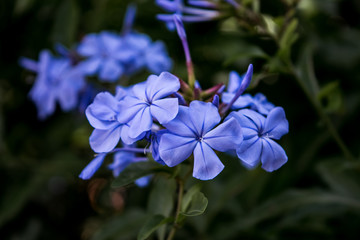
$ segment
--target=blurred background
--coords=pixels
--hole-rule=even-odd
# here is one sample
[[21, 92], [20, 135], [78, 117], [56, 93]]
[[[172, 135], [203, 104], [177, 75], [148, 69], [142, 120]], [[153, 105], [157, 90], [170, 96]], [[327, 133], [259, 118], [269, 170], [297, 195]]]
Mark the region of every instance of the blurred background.
[[[249, 62], [254, 64], [254, 79], [248, 92], [265, 94], [270, 102], [285, 108], [291, 131], [279, 141], [287, 153], [289, 161], [282, 168], [270, 174], [261, 169], [246, 170], [237, 159], [223, 154], [221, 158], [226, 167], [222, 173], [212, 181], [204, 182], [204, 194], [210, 199], [205, 215], [189, 218], [175, 239], [360, 239], [360, 161], [359, 157], [360, 135], [359, 127], [360, 115], [360, 2], [356, 0], [286, 0], [262, 1], [244, 0], [239, 2], [248, 6], [258, 6], [257, 13], [265, 16], [266, 22], [258, 24], [240, 16], [211, 22], [187, 24], [186, 29], [197, 78], [204, 89], [218, 82], [227, 83], [229, 71], [245, 72]], [[55, 43], [61, 43], [70, 48], [75, 46], [85, 34], [105, 30], [120, 31], [128, 0], [0, 0], [0, 238], [14, 240], [59, 239], [134, 239], [146, 217], [149, 187], [141, 188], [132, 185], [121, 189], [110, 189], [111, 173], [103, 169], [90, 181], [79, 180], [77, 176], [94, 156], [87, 142], [92, 130], [81, 110], [64, 113], [58, 108], [54, 115], [43, 121], [38, 120], [35, 106], [28, 96], [35, 77], [17, 64], [21, 55], [36, 60], [41, 49], [53, 49]], [[181, 43], [175, 32], [168, 31], [163, 23], [155, 19], [155, 14], [163, 12], [152, 0], [137, 0], [138, 9], [134, 27], [137, 31], [148, 34], [153, 40], [163, 40], [174, 63], [173, 74], [186, 79], [186, 71]], [[134, 76], [133, 82], [144, 81], [149, 73], [144, 72]], [[257, 31], [265, 26], [268, 35]], [[242, 24], [248, 20], [250, 27]]]

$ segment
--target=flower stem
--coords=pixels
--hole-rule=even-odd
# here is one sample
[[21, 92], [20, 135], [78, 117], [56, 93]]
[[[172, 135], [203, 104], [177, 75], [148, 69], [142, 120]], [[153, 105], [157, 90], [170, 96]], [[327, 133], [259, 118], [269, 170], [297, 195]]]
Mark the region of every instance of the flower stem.
[[193, 65], [191, 57], [186, 34], [183, 24], [183, 23], [180, 16], [175, 14], [174, 16], [174, 20], [176, 27], [178, 35], [182, 43], [185, 55], [186, 60], [186, 64], [188, 73], [188, 83], [192, 91], [194, 89], [195, 81], [195, 77]]
[[180, 213], [182, 201], [184, 188], [184, 184], [182, 180], [181, 179], [177, 179], [178, 185], [178, 193], [177, 206], [176, 210], [174, 223], [172, 227], [168, 236], [167, 240], [172, 240], [174, 237], [176, 232], [179, 227], [179, 225], [178, 225]]

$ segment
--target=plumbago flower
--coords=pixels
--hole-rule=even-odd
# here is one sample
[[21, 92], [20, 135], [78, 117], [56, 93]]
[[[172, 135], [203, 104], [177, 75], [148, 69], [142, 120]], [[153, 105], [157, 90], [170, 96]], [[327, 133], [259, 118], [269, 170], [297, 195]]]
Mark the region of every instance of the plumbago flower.
[[56, 107], [56, 103], [59, 103], [62, 110], [67, 111], [74, 109], [78, 103], [78, 95], [85, 85], [85, 79], [83, 73], [77, 66], [73, 66], [70, 59], [66, 58], [59, 58], [53, 57], [51, 53], [47, 50], [42, 50], [39, 56], [39, 61], [37, 62], [27, 58], [20, 58], [20, 65], [25, 68], [36, 73], [37, 75], [35, 82], [29, 94], [30, 98], [34, 101], [38, 110], [38, 118], [43, 119], [54, 113]]
[[120, 102], [120, 109], [121, 113], [117, 117], [118, 122], [128, 122], [129, 126], [129, 130], [128, 133], [130, 138], [137, 138], [146, 132], [150, 130], [153, 124], [153, 119], [155, 119], [161, 124], [167, 123], [176, 117], [179, 106], [177, 98], [166, 98], [170, 95], [176, 92], [180, 87], [180, 82], [177, 77], [167, 72], [163, 72], [159, 76], [153, 75], [149, 76], [146, 82], [139, 83], [132, 87], [132, 91], [130, 95], [126, 96], [123, 101]]
[[277, 107], [270, 111], [266, 118], [262, 115], [250, 109], [245, 109], [230, 113], [228, 118], [236, 118], [239, 122], [242, 128], [244, 136], [244, 140], [240, 146], [236, 149], [237, 155], [242, 162], [247, 166], [251, 168], [257, 166], [261, 161], [262, 165], [262, 168], [269, 172], [276, 170], [286, 163], [288, 159], [286, 154], [282, 147], [273, 140], [271, 139], [280, 139], [284, 134], [288, 133], [289, 126], [283, 108]]
[[[234, 149], [241, 144], [243, 138], [241, 129], [239, 124], [235, 119], [231, 118], [219, 125], [221, 118], [217, 108], [211, 103], [207, 103], [199, 101], [192, 101], [189, 107], [180, 106], [179, 113], [174, 120], [164, 125], [169, 132], [162, 134], [159, 146], [159, 153], [161, 158], [168, 166], [172, 167], [177, 165], [189, 157], [193, 152], [194, 156], [194, 162], [193, 177], [204, 180], [214, 179], [225, 167], [212, 149], [224, 152]], [[217, 124], [218, 126], [214, 128]]]
[[[129, 164], [143, 161], [147, 161], [147, 157], [139, 157], [135, 154], [130, 146], [126, 146], [114, 154], [113, 158], [113, 162], [106, 167], [112, 171], [114, 177], [118, 177], [121, 173]], [[86, 180], [90, 179], [101, 166], [103, 163], [108, 153], [100, 153], [83, 169], [79, 176], [81, 179]], [[140, 187], [144, 187], [147, 186], [150, 180], [150, 176], [146, 176], [138, 179], [134, 183]]]
[[132, 31], [132, 25], [135, 17], [136, 9], [134, 5], [130, 5], [125, 15], [123, 30], [121, 35], [117, 33], [113, 32], [104, 31], [97, 34], [91, 33], [85, 36], [77, 48], [78, 54], [85, 58], [80, 64], [84, 72], [88, 75], [97, 75], [101, 81], [108, 82], [114, 82], [124, 75], [131, 75], [143, 69], [146, 69], [155, 74], [159, 74], [163, 71], [169, 71], [172, 66], [172, 62], [167, 53], [165, 45], [160, 41], [152, 42], [149, 36]]
[[183, 0], [155, 0], [156, 4], [160, 7], [166, 11], [171, 13], [167, 14], [158, 14], [157, 19], [165, 22], [169, 30], [173, 31], [175, 28], [175, 26], [173, 18], [173, 14], [180, 16], [183, 22], [198, 22], [209, 21], [214, 20], [222, 16], [219, 10], [219, 5], [208, 1], [188, 1], [189, 6], [185, 5]]
[[[253, 98], [250, 94], [245, 94], [238, 97], [236, 101], [232, 105], [230, 109], [237, 110], [248, 107], [251, 109], [256, 111], [266, 116], [275, 106], [267, 100], [266, 96], [258, 92]], [[235, 71], [231, 71], [229, 77], [229, 81], [228, 86], [226, 91], [222, 93], [222, 102], [228, 104], [232, 101], [231, 100], [235, 97], [236, 93], [240, 87], [245, 75], [241, 76]]]

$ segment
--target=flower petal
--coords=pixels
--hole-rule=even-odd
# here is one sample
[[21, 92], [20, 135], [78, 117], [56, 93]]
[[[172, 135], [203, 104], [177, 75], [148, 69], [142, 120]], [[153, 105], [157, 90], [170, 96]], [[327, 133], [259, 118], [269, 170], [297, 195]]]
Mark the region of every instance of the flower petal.
[[280, 107], [275, 107], [277, 108], [272, 109], [268, 115], [265, 122], [265, 127], [263, 133], [264, 134], [269, 134], [269, 137], [275, 139], [280, 139], [284, 134], [288, 133], [289, 129], [289, 124], [286, 118], [285, 114], [284, 109]]
[[262, 150], [262, 146], [263, 144], [261, 139], [257, 136], [254, 137], [248, 140], [244, 140], [240, 146], [237, 150], [237, 155], [239, 158], [247, 167], [252, 168], [259, 164]]
[[120, 139], [121, 131], [121, 125], [120, 125], [113, 128], [106, 130], [104, 130], [94, 129], [89, 139], [90, 145], [91, 147], [94, 151], [99, 153], [104, 152], [109, 152], [115, 148], [115, 147], [118, 143]]
[[107, 59], [103, 64], [101, 70], [100, 68], [100, 72], [99, 76], [103, 81], [114, 82], [123, 74], [124, 70], [122, 66], [114, 60], [110, 59]]
[[235, 92], [239, 89], [243, 78], [237, 72], [233, 71], [231, 71], [229, 75], [229, 80], [227, 90], [227, 92], [232, 93], [237, 93]]
[[99, 169], [103, 162], [106, 156], [106, 153], [100, 153], [83, 169], [79, 176], [79, 178], [84, 179], [82, 180], [87, 180], [91, 178], [98, 169]]
[[201, 180], [209, 180], [214, 178], [215, 177], [223, 170], [224, 166], [218, 157], [215, 153], [211, 148], [210, 146], [205, 143], [201, 142], [199, 142], [196, 146], [194, 150], [194, 162], [193, 177], [197, 178]]
[[[231, 117], [235, 117], [239, 122], [242, 128], [247, 128], [252, 129], [258, 133], [261, 133], [264, 125], [265, 125], [265, 117], [258, 113], [252, 110], [248, 109], [243, 109], [236, 112], [231, 112], [227, 118], [227, 119]], [[246, 136], [244, 132], [244, 137]]]
[[101, 58], [96, 56], [94, 56], [80, 62], [78, 66], [79, 66], [80, 72], [81, 70], [84, 74], [91, 75], [95, 74], [98, 70], [101, 64]]
[[230, 118], [230, 119], [216, 127], [216, 128], [207, 133], [203, 138], [206, 143], [216, 150], [223, 152], [235, 149], [240, 145], [243, 139], [242, 131], [239, 122], [234, 118]]
[[152, 75], [147, 79], [146, 84], [146, 95], [149, 101], [153, 102], [152, 101], [160, 99], [166, 97], [175, 92], [179, 90], [180, 86], [180, 82], [178, 78], [172, 74], [167, 72], [162, 72], [157, 78], [153, 77], [155, 75]]
[[119, 113], [117, 116], [117, 120], [122, 123], [126, 123], [133, 119], [136, 114], [141, 111], [144, 108], [149, 106], [144, 101], [132, 96], [127, 96], [123, 100], [119, 102]]
[[176, 166], [177, 165], [189, 157], [193, 151], [197, 142], [196, 142], [194, 138], [184, 137], [168, 133], [164, 133], [161, 137], [159, 145], [159, 153], [161, 158], [165, 163], [167, 165], [170, 167]]
[[195, 138], [196, 136], [196, 131], [191, 120], [190, 120], [188, 111], [190, 107], [183, 106], [179, 106], [179, 111], [176, 117], [171, 121], [165, 124], [163, 124], [166, 128], [169, 131], [177, 135], [185, 137], [191, 137]]
[[130, 138], [136, 138], [138, 137], [145, 132], [150, 130], [153, 122], [152, 117], [150, 111], [150, 107], [143, 107], [143, 108], [139, 110], [139, 111], [128, 124], [129, 124], [130, 128], [128, 133]]
[[202, 136], [210, 130], [219, 123], [221, 119], [217, 109], [213, 104], [209, 102], [207, 103], [199, 101], [193, 101], [190, 103], [189, 110], [189, 116], [192, 122], [195, 129], [199, 136]]
[[85, 56], [90, 56], [97, 55], [99, 52], [99, 47], [98, 38], [97, 34], [91, 33], [93, 34], [89, 34], [84, 37], [81, 42], [77, 49], [77, 51], [80, 55]]
[[281, 146], [274, 141], [270, 139], [265, 139], [267, 140], [263, 140], [263, 148], [261, 157], [262, 167], [265, 171], [271, 172], [278, 169], [284, 164], [287, 162], [288, 158], [285, 152]]
[[162, 99], [154, 101], [150, 106], [151, 115], [156, 118], [159, 122], [161, 124], [163, 124], [168, 122], [175, 118], [178, 112], [179, 107], [178, 100], [177, 98], [165, 98], [167, 99]]

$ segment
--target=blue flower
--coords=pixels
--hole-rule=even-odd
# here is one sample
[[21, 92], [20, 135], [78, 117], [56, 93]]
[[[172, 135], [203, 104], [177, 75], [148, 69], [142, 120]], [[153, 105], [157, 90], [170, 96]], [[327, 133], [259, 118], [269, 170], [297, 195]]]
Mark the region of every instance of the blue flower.
[[81, 62], [80, 65], [84, 72], [89, 75], [99, 74], [99, 78], [103, 81], [112, 82], [116, 81], [124, 72], [124, 68], [122, 62], [119, 60], [123, 60], [121, 53], [121, 46], [122, 42], [120, 36], [117, 34], [105, 31], [98, 34], [92, 33], [85, 36], [82, 41], [79, 45], [77, 49], [78, 53], [82, 56], [88, 58]]
[[156, 74], [160, 74], [162, 72], [171, 70], [172, 66], [172, 60], [168, 55], [164, 43], [161, 41], [152, 42], [148, 35], [132, 32], [123, 37], [122, 41], [121, 50], [121, 59], [124, 64], [125, 68], [125, 72], [127, 75], [131, 75], [145, 68], [149, 70], [149, 72]]
[[[161, 159], [169, 166], [172, 167], [177, 165], [189, 157], [193, 152], [194, 156], [194, 163], [193, 176], [198, 179], [205, 180], [213, 179], [223, 170], [224, 166], [215, 153], [213, 149], [223, 152], [235, 149], [240, 145], [243, 139], [241, 128], [237, 120], [232, 118], [218, 125], [221, 119], [217, 108], [211, 103], [207, 103], [199, 101], [192, 101], [189, 107], [179, 106], [179, 112], [176, 118], [170, 122], [164, 125], [169, 132], [162, 134], [159, 145], [159, 151]], [[217, 124], [218, 126], [214, 128]]]
[[[113, 162], [107, 166], [113, 173], [113, 177], [118, 177], [123, 170], [130, 164], [136, 162], [143, 161], [147, 161], [147, 157], [137, 157], [134, 152], [128, 151], [120, 151], [115, 153], [113, 158]], [[101, 166], [103, 163], [107, 154], [105, 153], [100, 153], [85, 167], [79, 175], [79, 178], [86, 180], [90, 179]], [[134, 183], [140, 187], [144, 187], [147, 186], [150, 180], [151, 176], [146, 176], [136, 180]]]
[[[183, 22], [197, 22], [210, 21], [215, 19], [221, 16], [220, 12], [216, 10], [205, 9], [193, 7], [185, 6], [183, 0], [156, 0], [156, 4], [166, 11], [171, 13], [167, 14], [158, 14], [157, 17], [160, 20], [166, 22], [168, 29], [172, 31], [176, 28], [173, 21], [173, 14], [178, 14]], [[210, 8], [217, 8], [218, 6], [209, 2], [203, 1], [199, 4], [197, 4], [193, 1], [188, 3], [194, 6]]]
[[[266, 96], [258, 92], [253, 98], [250, 94], [246, 94], [239, 96], [237, 100], [232, 104], [231, 109], [237, 110], [248, 107], [253, 110], [257, 111], [266, 116], [272, 108], [273, 109], [275, 106], [267, 100]], [[234, 71], [230, 72], [228, 87], [227, 91], [222, 94], [222, 102], [229, 104], [235, 96], [243, 81], [246, 74], [240, 76], [237, 72]]]
[[276, 107], [270, 111], [266, 118], [262, 115], [250, 109], [245, 109], [230, 113], [228, 117], [233, 117], [237, 119], [241, 125], [244, 137], [244, 141], [242, 143], [237, 149], [237, 155], [244, 164], [246, 166], [251, 168], [257, 166], [261, 161], [262, 165], [262, 168], [269, 172], [276, 170], [286, 163], [288, 158], [282, 147], [272, 139], [279, 140], [284, 134], [288, 133], [289, 125], [282, 107]]
[[154, 75], [150, 75], [146, 81], [135, 85], [132, 88], [132, 93], [124, 98], [124, 100], [120, 102], [121, 112], [118, 116], [118, 122], [127, 122], [129, 126], [129, 130], [128, 133], [130, 138], [138, 138], [151, 129], [153, 122], [153, 118], [157, 120], [161, 125], [174, 119], [178, 112], [178, 108], [179, 106], [177, 98], [165, 98], [177, 91], [180, 87], [179, 79], [175, 76], [167, 72], [163, 72], [158, 76]]
[[130, 139], [127, 134], [128, 130], [128, 127], [125, 122], [118, 122], [117, 117], [120, 112], [119, 100], [125, 97], [125, 92], [118, 90], [117, 98], [107, 92], [102, 92], [98, 94], [95, 98], [93, 103], [88, 106], [86, 110], [86, 116], [90, 124], [95, 128], [91, 135], [89, 139], [91, 148], [96, 152], [100, 153], [105, 152], [109, 152], [115, 148], [121, 138], [125, 143], [129, 144], [133, 143], [137, 139]]
[[78, 103], [78, 97], [80, 90], [85, 86], [85, 79], [80, 69], [72, 65], [70, 60], [66, 58], [54, 58], [49, 51], [43, 50], [40, 54], [38, 62], [25, 58], [20, 58], [20, 65], [29, 70], [37, 73], [36, 81], [30, 91], [29, 95], [36, 105], [38, 110], [38, 118], [43, 119], [54, 113], [56, 107], [56, 103], [59, 103], [62, 110], [67, 111], [74, 109]]
[[101, 166], [106, 156], [106, 153], [100, 153], [83, 169], [79, 176], [80, 179], [86, 180], [90, 179]]
[[[149, 160], [145, 157], [136, 157], [135, 153], [131, 152], [121, 151], [114, 154], [113, 162], [112, 163], [108, 165], [108, 169], [112, 170], [113, 171], [113, 175], [114, 177], [118, 177], [125, 168], [132, 163], [136, 162], [145, 161]], [[139, 187], [143, 187], [147, 186], [149, 182], [151, 177], [150, 176], [146, 176], [141, 178], [140, 178], [135, 181], [135, 184], [139, 186]]]

